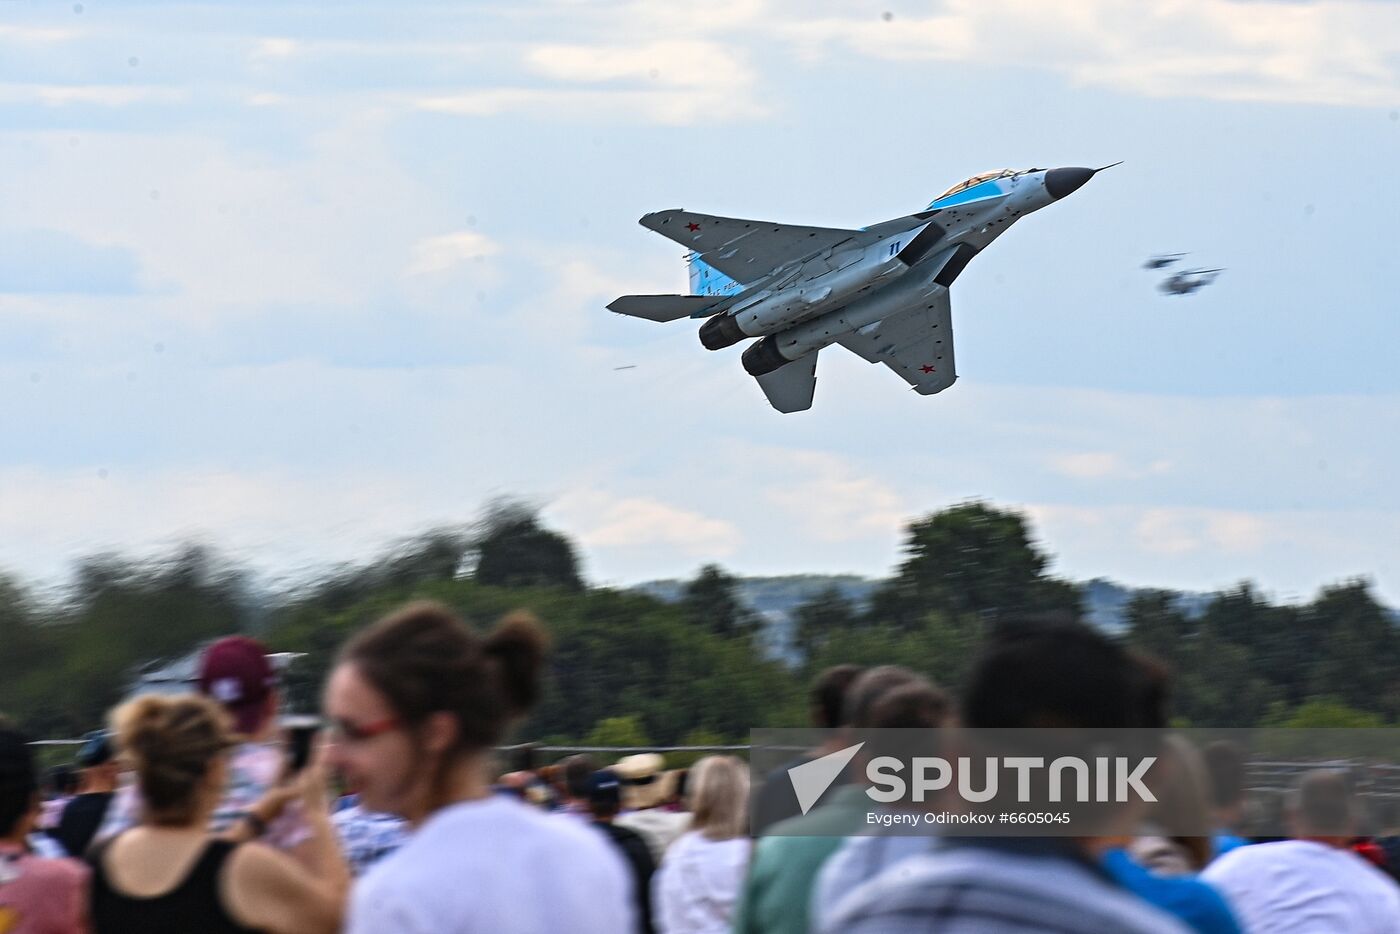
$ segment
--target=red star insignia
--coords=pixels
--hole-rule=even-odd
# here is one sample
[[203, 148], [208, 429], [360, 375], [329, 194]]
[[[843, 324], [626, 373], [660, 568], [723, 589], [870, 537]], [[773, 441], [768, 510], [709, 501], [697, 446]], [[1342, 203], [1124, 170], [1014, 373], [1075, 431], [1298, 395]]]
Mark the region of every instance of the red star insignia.
[[920, 368], [922, 373], [929, 374], [935, 372], [935, 368], [930, 365], [924, 365]]
[[688, 230], [692, 232], [696, 232], [700, 229], [700, 225], [692, 222], [686, 225]]

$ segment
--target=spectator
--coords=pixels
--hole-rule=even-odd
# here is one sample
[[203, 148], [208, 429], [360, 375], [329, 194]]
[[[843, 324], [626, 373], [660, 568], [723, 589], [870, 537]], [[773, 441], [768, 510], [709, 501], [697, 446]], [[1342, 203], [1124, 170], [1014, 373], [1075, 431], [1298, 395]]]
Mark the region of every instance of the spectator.
[[1272, 934], [1397, 934], [1400, 930], [1400, 889], [1390, 878], [1347, 848], [1355, 829], [1352, 795], [1343, 774], [1319, 769], [1302, 777], [1290, 800], [1289, 817], [1293, 839], [1240, 847], [1215, 860], [1201, 876], [1222, 890], [1248, 931]]
[[626, 869], [606, 841], [588, 827], [555, 818], [506, 795], [491, 794], [491, 750], [537, 699], [546, 639], [536, 620], [522, 613], [509, 616], [485, 639], [470, 631], [447, 607], [415, 602], [361, 632], [345, 646], [325, 688], [325, 712], [335, 739], [328, 756], [358, 791], [365, 808], [401, 815], [413, 828], [413, 835], [394, 853], [377, 863], [354, 885], [347, 927], [348, 934], [438, 934], [453, 931], [509, 931], [515, 934], [615, 934], [632, 926]]
[[[930, 834], [913, 835], [878, 832], [849, 838], [823, 865], [813, 894], [812, 919], [818, 920], [829, 917], [838, 901], [853, 889], [910, 856], [933, 851], [940, 845], [940, 838]], [[911, 730], [934, 730], [943, 726], [950, 715], [950, 704], [946, 694], [921, 678], [891, 688], [871, 704], [868, 721], [872, 729]], [[903, 807], [937, 808], [935, 801], [924, 805], [907, 804]], [[936, 755], [938, 750], [930, 748], [920, 754]], [[866, 762], [871, 757], [862, 755]]]
[[1158, 759], [1166, 774], [1165, 780], [1152, 786], [1158, 801], [1150, 807], [1136, 837], [1126, 837], [1104, 855], [1103, 866], [1114, 879], [1125, 888], [1183, 922], [1199, 934], [1241, 934], [1239, 922], [1219, 892], [1194, 876], [1212, 859], [1211, 839], [1199, 834], [1211, 824], [1206, 772], [1200, 753], [1183, 736], [1167, 736]]
[[650, 847], [640, 833], [616, 824], [615, 820], [621, 808], [623, 779], [613, 768], [594, 772], [589, 785], [589, 805], [594, 825], [607, 836], [631, 870], [636, 923], [634, 930], [647, 934], [654, 930], [651, 901], [652, 879], [656, 864]]
[[[805, 934], [809, 929], [809, 913], [818, 874], [826, 861], [842, 844], [846, 836], [862, 830], [872, 802], [864, 793], [864, 784], [845, 783], [834, 794], [828, 793], [807, 814], [772, 825], [758, 842], [736, 916], [736, 934]], [[847, 688], [841, 720], [855, 729], [872, 728], [871, 712], [883, 696], [906, 685], [921, 684], [933, 689], [924, 679], [908, 669], [897, 666], [881, 666], [862, 672]], [[848, 775], [859, 768], [854, 759], [846, 771]]]
[[594, 760], [586, 754], [576, 754], [568, 757], [559, 764], [559, 782], [556, 790], [560, 801], [560, 812], [592, 820], [588, 803], [589, 785], [592, 774], [598, 769]]
[[106, 731], [93, 731], [86, 735], [75, 759], [80, 771], [79, 792], [64, 809], [53, 835], [71, 856], [82, 856], [102, 823], [115, 793], [119, 771], [111, 739]]
[[43, 799], [36, 829], [46, 832], [50, 832], [57, 827], [63, 810], [74, 797], [78, 784], [78, 778], [72, 768], [66, 765], [57, 765], [48, 769], [44, 776]]
[[673, 798], [673, 790], [678, 776], [673, 772], [664, 772], [665, 759], [657, 753], [642, 753], [623, 758], [612, 767], [623, 780], [623, 810], [615, 820], [616, 825], [630, 829], [640, 834], [650, 847], [654, 861], [659, 863], [667, 849], [690, 825], [690, 815], [686, 812], [670, 810], [664, 806]]
[[30, 852], [26, 840], [38, 819], [40, 807], [37, 779], [32, 754], [24, 736], [4, 722], [0, 722], [0, 932], [7, 934], [80, 934], [87, 931], [86, 910], [87, 870], [75, 860], [42, 858]]
[[[839, 750], [847, 743], [842, 729], [848, 725], [845, 713], [846, 691], [862, 670], [858, 665], [844, 664], [824, 669], [813, 683], [809, 700], [809, 713], [813, 727], [824, 732], [825, 738], [820, 745], [769, 773], [760, 788], [755, 803], [753, 817], [753, 832], [755, 836], [763, 834], [771, 825], [802, 814], [788, 774], [789, 770]], [[835, 789], [849, 779], [844, 776], [831, 785]]]
[[1126, 846], [1132, 859], [1158, 876], [1181, 877], [1197, 874], [1214, 856], [1213, 839], [1205, 834], [1213, 825], [1208, 776], [1201, 753], [1182, 735], [1169, 735], [1163, 740], [1158, 759], [1164, 778], [1154, 790], [1158, 800], [1148, 808], [1136, 834]]
[[1244, 821], [1245, 791], [1245, 759], [1243, 751], [1237, 744], [1227, 740], [1216, 740], [1206, 745], [1203, 754], [1208, 777], [1211, 813], [1214, 830], [1212, 837], [1213, 856], [1219, 856], [1250, 842], [1238, 832]]
[[356, 800], [347, 806], [336, 810], [331, 819], [352, 875], [358, 877], [364, 874], [370, 867], [402, 846], [407, 838], [409, 829], [405, 821], [396, 815], [371, 811]]
[[[220, 800], [211, 812], [209, 829], [237, 841], [255, 838], [305, 860], [314, 856], [301, 846], [309, 840], [309, 829], [302, 819], [291, 787], [283, 782], [287, 767], [286, 752], [279, 741], [276, 715], [280, 704], [275, 672], [263, 644], [244, 636], [230, 636], [212, 643], [201, 657], [198, 685], [200, 693], [217, 701], [231, 717], [237, 742], [228, 761], [228, 779]], [[136, 823], [140, 801], [130, 785], [114, 798], [98, 838], [107, 838]], [[277, 815], [269, 824], [258, 815]]]
[[230, 768], [228, 751], [238, 745], [225, 712], [210, 699], [196, 695], [172, 696], [144, 695], [120, 707], [112, 717], [119, 744], [135, 767], [143, 808], [141, 823], [93, 846], [87, 856], [93, 871], [92, 918], [96, 934], [158, 931], [241, 932], [335, 932], [339, 927], [349, 878], [327, 815], [324, 771], [311, 765], [300, 775], [299, 788], [309, 832], [307, 867], [257, 841], [240, 844], [210, 834], [211, 813], [218, 807]]
[[[936, 929], [942, 934], [993, 931], [1003, 934], [1055, 931], [1061, 934], [1164, 934], [1186, 930], [1174, 919], [1120, 888], [1098, 865], [1106, 839], [1092, 836], [1080, 838], [1027, 838], [985, 837], [948, 840], [934, 853], [912, 856], [851, 892], [839, 902], [821, 929], [832, 934], [895, 934]], [[1006, 629], [994, 639], [973, 666], [962, 704], [963, 721], [973, 729], [1032, 728], [1052, 724], [1062, 728], [1155, 728], [1163, 726], [1160, 686], [1149, 682], [1144, 669], [1125, 650], [1087, 627], [1044, 624]], [[1130, 828], [1138, 816], [1127, 805], [1111, 813], [1115, 822]]]
[[752, 846], [747, 834], [749, 784], [746, 764], [731, 756], [709, 756], [699, 761], [692, 769], [691, 827], [669, 848], [654, 879], [655, 927], [664, 934], [729, 934], [733, 914]]

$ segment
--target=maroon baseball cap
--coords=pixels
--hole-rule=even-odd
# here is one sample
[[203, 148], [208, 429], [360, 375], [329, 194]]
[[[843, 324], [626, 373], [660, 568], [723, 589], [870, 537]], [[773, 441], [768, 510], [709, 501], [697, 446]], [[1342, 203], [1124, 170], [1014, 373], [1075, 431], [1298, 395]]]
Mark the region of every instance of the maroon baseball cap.
[[220, 702], [234, 718], [236, 729], [242, 734], [254, 734], [261, 725], [267, 697], [276, 685], [276, 676], [264, 646], [256, 640], [243, 636], [231, 636], [221, 639], [209, 646], [202, 657], [198, 685], [202, 693]]

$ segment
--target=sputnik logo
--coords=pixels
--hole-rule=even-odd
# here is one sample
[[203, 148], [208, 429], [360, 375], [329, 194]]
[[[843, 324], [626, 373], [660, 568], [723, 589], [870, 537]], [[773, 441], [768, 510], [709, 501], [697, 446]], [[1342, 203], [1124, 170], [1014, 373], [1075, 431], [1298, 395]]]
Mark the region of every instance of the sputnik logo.
[[862, 742], [792, 768], [788, 772], [802, 814], [806, 815], [833, 783], [863, 746]]

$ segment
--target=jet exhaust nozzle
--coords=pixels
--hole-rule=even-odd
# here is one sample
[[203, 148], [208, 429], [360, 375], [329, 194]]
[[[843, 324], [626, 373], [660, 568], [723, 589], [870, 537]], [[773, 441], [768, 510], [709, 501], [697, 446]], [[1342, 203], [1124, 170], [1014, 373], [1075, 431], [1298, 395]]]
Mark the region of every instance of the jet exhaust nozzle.
[[742, 356], [742, 362], [745, 369], [749, 374], [756, 377], [768, 374], [791, 362], [782, 355], [771, 337], [765, 337], [747, 349]]
[[1096, 170], [1082, 167], [1063, 167], [1049, 170], [1045, 176], [1045, 187], [1048, 194], [1054, 199], [1058, 200], [1076, 191], [1094, 176]]
[[709, 350], [719, 350], [733, 345], [750, 336], [746, 334], [740, 329], [736, 318], [730, 314], [721, 314], [710, 318], [700, 327], [699, 336], [702, 345]]

